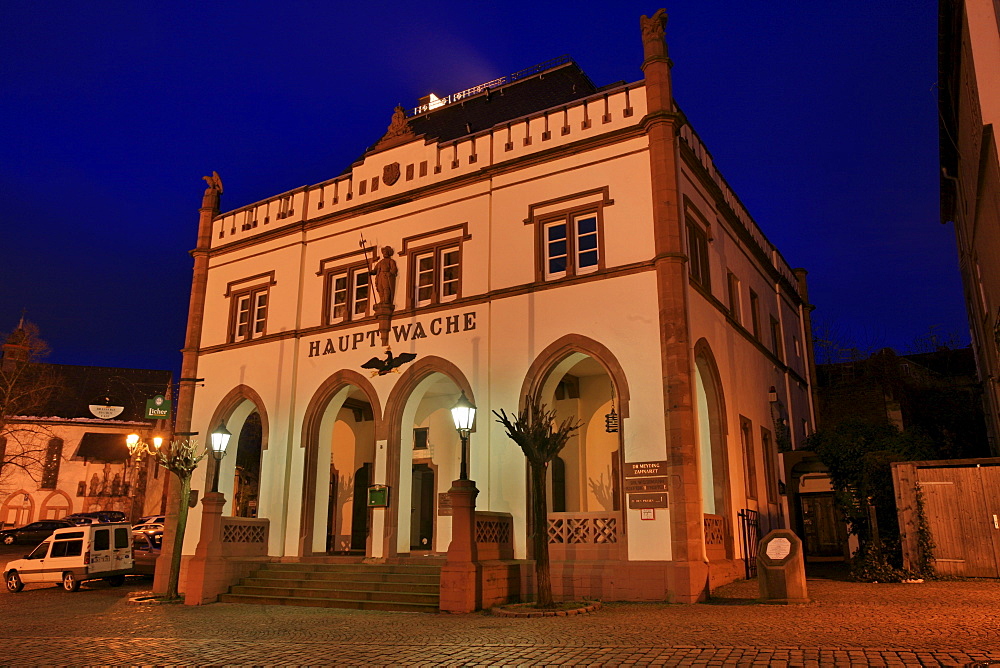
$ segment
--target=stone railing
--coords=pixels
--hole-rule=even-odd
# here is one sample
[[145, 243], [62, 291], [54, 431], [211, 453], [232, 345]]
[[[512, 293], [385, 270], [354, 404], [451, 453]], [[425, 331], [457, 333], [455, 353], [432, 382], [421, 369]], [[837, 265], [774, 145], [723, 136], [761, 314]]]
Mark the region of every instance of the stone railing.
[[583, 559], [617, 559], [623, 546], [621, 538], [622, 521], [621, 512], [582, 512], [578, 513], [548, 513], [548, 538], [551, 559], [556, 560]]
[[710, 561], [726, 559], [726, 550], [725, 539], [726, 533], [725, 522], [725, 518], [719, 515], [709, 514], [704, 514], [704, 525], [706, 556]]
[[513, 517], [507, 513], [483, 511], [475, 511], [475, 537], [479, 560], [508, 560], [514, 558], [513, 543]]
[[248, 557], [267, 556], [269, 530], [269, 519], [263, 518], [222, 517], [222, 540], [223, 556], [238, 557]]

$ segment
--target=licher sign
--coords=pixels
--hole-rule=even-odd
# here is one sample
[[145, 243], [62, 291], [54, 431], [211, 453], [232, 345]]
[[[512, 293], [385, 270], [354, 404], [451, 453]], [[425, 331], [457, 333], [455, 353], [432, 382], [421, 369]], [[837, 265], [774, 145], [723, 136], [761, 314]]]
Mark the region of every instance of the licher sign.
[[[453, 315], [436, 317], [429, 320], [421, 320], [399, 325], [392, 325], [390, 331], [390, 343], [401, 343], [418, 339], [452, 334], [469, 331], [476, 329], [476, 311]], [[313, 357], [350, 351], [366, 347], [374, 347], [379, 343], [378, 329], [370, 331], [339, 335], [308, 342], [308, 357]]]

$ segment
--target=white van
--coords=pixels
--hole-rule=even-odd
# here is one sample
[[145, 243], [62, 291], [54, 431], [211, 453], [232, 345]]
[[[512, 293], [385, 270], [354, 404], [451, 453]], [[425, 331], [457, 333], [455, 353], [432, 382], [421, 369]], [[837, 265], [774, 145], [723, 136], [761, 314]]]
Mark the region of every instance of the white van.
[[121, 586], [125, 581], [125, 575], [133, 573], [133, 559], [130, 523], [113, 523], [85, 525], [57, 530], [25, 557], [8, 563], [3, 575], [8, 590], [13, 593], [20, 592], [27, 583], [60, 583], [66, 591], [75, 592], [83, 581], [103, 579], [113, 586]]

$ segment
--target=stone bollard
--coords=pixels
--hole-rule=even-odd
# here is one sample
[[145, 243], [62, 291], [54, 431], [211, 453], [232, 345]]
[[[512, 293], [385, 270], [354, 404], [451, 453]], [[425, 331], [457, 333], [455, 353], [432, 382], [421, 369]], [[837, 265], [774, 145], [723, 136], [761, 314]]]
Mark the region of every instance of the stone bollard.
[[757, 554], [757, 573], [759, 588], [759, 600], [764, 603], [780, 604], [809, 603], [801, 541], [791, 530], [779, 529], [770, 532], [760, 541]]

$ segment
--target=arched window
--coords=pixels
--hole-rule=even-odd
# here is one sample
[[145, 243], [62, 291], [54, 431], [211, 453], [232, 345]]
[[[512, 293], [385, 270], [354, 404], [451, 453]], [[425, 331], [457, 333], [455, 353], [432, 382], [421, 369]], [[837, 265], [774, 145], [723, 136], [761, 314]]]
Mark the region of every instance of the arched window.
[[43, 466], [43, 472], [41, 486], [42, 489], [55, 489], [57, 485], [63, 447], [63, 440], [58, 438], [54, 438], [49, 441]]

